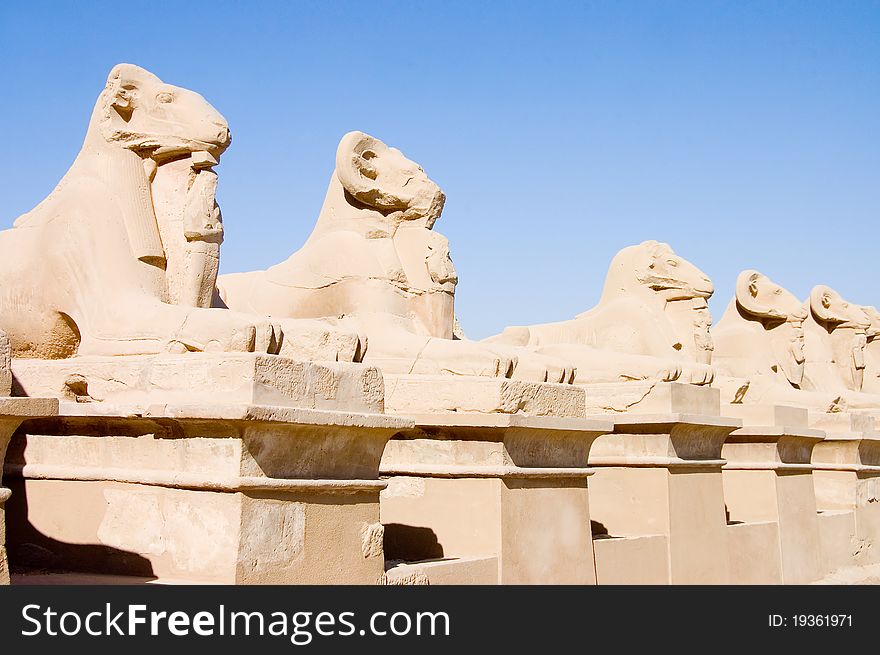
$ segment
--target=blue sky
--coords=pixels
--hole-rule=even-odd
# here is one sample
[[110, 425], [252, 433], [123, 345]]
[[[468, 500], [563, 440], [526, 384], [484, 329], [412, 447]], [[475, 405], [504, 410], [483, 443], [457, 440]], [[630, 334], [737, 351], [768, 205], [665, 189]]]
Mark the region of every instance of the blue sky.
[[610, 258], [622, 247], [648, 239], [665, 241], [714, 279], [713, 315], [719, 319], [740, 269], [757, 268], [804, 298], [815, 283], [829, 284], [855, 303], [880, 305], [878, 270], [880, 199], [880, 2], [386, 2], [16, 2], [0, 2], [0, 229], [46, 196], [79, 151], [92, 106], [112, 65], [124, 61], [144, 66], [166, 81], [202, 92], [228, 119], [235, 139], [218, 170], [226, 235], [221, 262], [222, 273], [267, 267], [287, 257], [305, 241], [319, 212], [340, 135], [355, 128], [373, 134], [419, 162], [448, 195], [437, 229], [448, 237], [460, 279], [456, 308], [467, 335], [481, 338], [510, 325], [565, 319], [596, 304]]

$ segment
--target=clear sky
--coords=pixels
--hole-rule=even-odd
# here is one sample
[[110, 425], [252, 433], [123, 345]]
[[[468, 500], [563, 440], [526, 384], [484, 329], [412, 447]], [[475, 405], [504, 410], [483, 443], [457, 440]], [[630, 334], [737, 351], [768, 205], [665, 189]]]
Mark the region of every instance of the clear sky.
[[373, 134], [417, 161], [448, 195], [446, 209], [436, 228], [448, 237], [460, 277], [456, 310], [467, 335], [485, 337], [509, 325], [566, 319], [596, 304], [610, 258], [621, 248], [650, 238], [665, 241], [714, 279], [713, 315], [720, 318], [740, 269], [756, 268], [804, 298], [815, 283], [829, 284], [854, 303], [880, 305], [878, 270], [880, 199], [880, 1], [517, 2], [161, 2], [46, 2], [2, 0], [0, 9], [0, 229], [46, 196], [73, 161], [82, 141], [90, 111], [112, 65], [123, 61], [144, 66], [166, 81], [201, 92], [229, 121], [235, 139], [218, 169], [226, 238], [222, 251], [222, 273], [264, 268], [286, 258], [303, 244], [319, 213], [340, 136], [353, 128]]

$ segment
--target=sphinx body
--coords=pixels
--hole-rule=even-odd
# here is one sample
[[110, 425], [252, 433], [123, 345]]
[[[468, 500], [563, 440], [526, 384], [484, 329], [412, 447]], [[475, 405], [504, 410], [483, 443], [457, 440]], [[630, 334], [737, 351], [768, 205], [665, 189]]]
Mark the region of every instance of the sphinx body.
[[0, 397], [11, 395], [12, 384], [11, 363], [11, 349], [8, 337], [3, 331], [0, 331]]
[[446, 238], [432, 229], [443, 208], [446, 196], [418, 165], [375, 138], [357, 131], [344, 135], [337, 149], [336, 164], [316, 226], [305, 244], [287, 260], [265, 270], [219, 276], [217, 285], [220, 301], [231, 309], [286, 317], [330, 319], [366, 335], [369, 343], [364, 360], [390, 373], [441, 374], [511, 377], [556, 382], [570, 381], [573, 371], [562, 362], [505, 347], [494, 347], [455, 338], [454, 293], [458, 281]]
[[274, 321], [270, 318], [209, 308], [222, 236], [220, 213], [213, 196], [217, 178], [212, 168], [231, 141], [226, 120], [197, 93], [164, 83], [143, 68], [122, 63], [112, 70], [94, 108], [81, 152], [54, 191], [34, 209], [18, 218], [12, 228], [0, 233], [0, 324], [8, 333], [15, 356], [53, 359], [79, 355], [126, 355], [211, 350], [279, 352], [320, 359], [352, 359], [359, 348], [358, 335], [322, 325]]
[[809, 310], [794, 295], [758, 271], [746, 270], [737, 277], [735, 294], [722, 317], [712, 331], [714, 346], [713, 364], [717, 373], [715, 385], [721, 388], [723, 401], [752, 404], [763, 403], [779, 403], [826, 412], [842, 410], [847, 406], [839, 391], [806, 389], [804, 378], [806, 365], [804, 324]]
[[841, 394], [850, 409], [880, 410], [880, 396], [875, 392], [877, 388], [872, 380], [869, 389], [865, 388], [866, 370], [869, 358], [868, 351], [869, 332], [873, 341], [877, 326], [872, 327], [872, 317], [863, 307], [846, 301], [835, 291], [824, 285], [813, 287], [809, 298], [804, 304], [809, 313], [805, 322], [805, 353], [806, 359], [803, 388], [808, 390], [832, 392]]
[[710, 384], [714, 374], [710, 364], [713, 346], [709, 330], [711, 319], [706, 301], [713, 292], [711, 281], [696, 267], [674, 253], [669, 245], [647, 240], [641, 244], [623, 249], [612, 260], [600, 300], [596, 307], [570, 320], [536, 325], [511, 327], [485, 341], [491, 344], [512, 344], [573, 361], [577, 371], [575, 381], [579, 383], [610, 382], [633, 380], [681, 381], [696, 384]]
[[870, 394], [880, 394], [880, 314], [874, 306], [863, 306], [862, 308], [869, 322], [866, 332], [865, 363], [863, 391]]

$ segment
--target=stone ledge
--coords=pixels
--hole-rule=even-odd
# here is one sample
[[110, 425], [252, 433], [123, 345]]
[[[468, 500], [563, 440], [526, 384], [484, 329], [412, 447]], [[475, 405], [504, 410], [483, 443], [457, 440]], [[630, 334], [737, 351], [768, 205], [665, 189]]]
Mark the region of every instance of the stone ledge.
[[766, 426], [786, 426], [786, 430], [794, 430], [809, 429], [809, 413], [806, 409], [784, 405], [770, 404], [726, 404], [722, 410], [722, 414], [740, 419], [746, 427], [757, 426], [764, 430]]
[[632, 413], [614, 417], [614, 432], [597, 438], [590, 453], [589, 465], [594, 466], [654, 467], [718, 467], [726, 463], [721, 454], [723, 443], [732, 432], [741, 426], [741, 420], [727, 417], [681, 414], [646, 414]]
[[585, 415], [585, 396], [582, 388], [563, 384], [526, 382], [503, 378], [443, 375], [439, 376], [385, 374], [385, 408], [387, 412], [402, 414], [468, 413], [483, 414], [517, 414], [580, 418]]
[[76, 408], [76, 414], [31, 419], [23, 423], [18, 435], [12, 441], [6, 463], [7, 471], [26, 464], [57, 467], [77, 467], [96, 471], [119, 468], [127, 471], [122, 477], [164, 476], [172, 481], [178, 476], [197, 476], [197, 486], [241, 487], [240, 478], [289, 479], [372, 479], [378, 476], [378, 466], [386, 441], [398, 431], [413, 428], [413, 420], [378, 414], [236, 404], [200, 405], [156, 405], [138, 415], [127, 412], [131, 408], [102, 404], [103, 412], [97, 415], [87, 413], [93, 406], [63, 403], [62, 409]]
[[417, 415], [415, 428], [398, 432], [387, 444], [383, 455], [381, 468], [382, 474], [469, 477], [586, 477], [589, 449], [596, 439], [613, 428], [611, 421], [514, 415], [452, 414]]
[[[388, 484], [380, 480], [336, 479], [286, 479], [255, 476], [213, 477], [196, 473], [117, 468], [13, 463], [4, 468], [4, 475], [10, 478], [19, 478], [29, 480], [58, 480], [88, 482], [113, 482], [182, 489], [232, 493], [239, 492], [268, 491], [303, 493], [338, 493], [381, 492]], [[5, 500], [0, 493], [0, 502]]]
[[610, 414], [615, 416], [646, 413], [720, 415], [720, 392], [717, 388], [673, 382], [635, 382], [602, 383], [583, 385], [586, 395], [587, 414]]
[[0, 419], [8, 417], [24, 419], [43, 416], [53, 416], [57, 414], [59, 410], [59, 400], [52, 398], [0, 398]]
[[609, 419], [614, 422], [616, 432], [619, 425], [628, 428], [637, 425], [643, 425], [649, 427], [678, 425], [700, 427], [713, 427], [737, 429], [742, 427], [742, 420], [718, 415], [705, 415], [681, 413], [632, 413], [610, 416], [600, 414], [589, 417], [599, 419]]
[[489, 414], [448, 413], [444, 414], [409, 414], [417, 427], [482, 428], [498, 428], [539, 430], [607, 433], [613, 430], [614, 424], [608, 417], [584, 418], [574, 418], [547, 416], [538, 417], [519, 414]]
[[385, 585], [459, 585], [463, 584], [476, 585], [498, 585], [498, 557], [459, 557], [411, 562], [396, 563], [388, 567], [381, 581]]
[[874, 428], [874, 417], [866, 414], [842, 412], [838, 413], [811, 412], [808, 413], [809, 421], [809, 427], [824, 430], [830, 434], [835, 433], [842, 433], [847, 434], [854, 433], [871, 432]]
[[103, 402], [123, 404], [142, 408], [159, 403], [212, 404], [235, 402], [259, 405], [275, 405], [316, 409], [344, 409], [379, 413], [383, 411], [384, 389], [381, 374], [374, 367], [344, 362], [303, 362], [272, 355], [249, 353], [189, 353], [182, 355], [153, 355], [118, 357], [77, 357], [61, 360], [15, 359], [12, 364], [15, 395], [54, 397], [80, 404], [98, 405]]
[[388, 476], [435, 477], [442, 478], [490, 478], [513, 479], [552, 479], [565, 478], [580, 479], [589, 477], [595, 473], [595, 469], [584, 467], [548, 467], [488, 466], [481, 466], [430, 464], [403, 464], [397, 465], [381, 466], [379, 475]]

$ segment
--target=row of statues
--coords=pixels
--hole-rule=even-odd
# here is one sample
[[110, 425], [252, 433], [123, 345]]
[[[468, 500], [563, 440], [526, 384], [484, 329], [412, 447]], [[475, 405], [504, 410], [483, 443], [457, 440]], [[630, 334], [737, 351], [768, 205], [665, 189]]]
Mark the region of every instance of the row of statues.
[[0, 323], [15, 357], [57, 359], [80, 355], [107, 356], [208, 351], [262, 352], [306, 360], [365, 362], [389, 373], [503, 377], [538, 382], [577, 384], [649, 380], [720, 386], [727, 402], [781, 402], [823, 411], [880, 407], [880, 312], [846, 302], [830, 288], [817, 285], [805, 303], [757, 271], [744, 271], [737, 279], [736, 294], [714, 328], [707, 303], [714, 290], [709, 277], [666, 245], [651, 240], [624, 249], [613, 258], [598, 305], [568, 321], [510, 328], [479, 342], [462, 337], [455, 318], [454, 295], [458, 279], [446, 239], [433, 229], [443, 210], [445, 195], [419, 165], [372, 136], [352, 131], [341, 139], [324, 203], [308, 241], [286, 260], [266, 270], [217, 276], [224, 225], [215, 197], [218, 178], [214, 168], [232, 141], [226, 120], [200, 94], [164, 83], [143, 68], [122, 63], [112, 70], [94, 108], [81, 152], [52, 194], [0, 235]]

